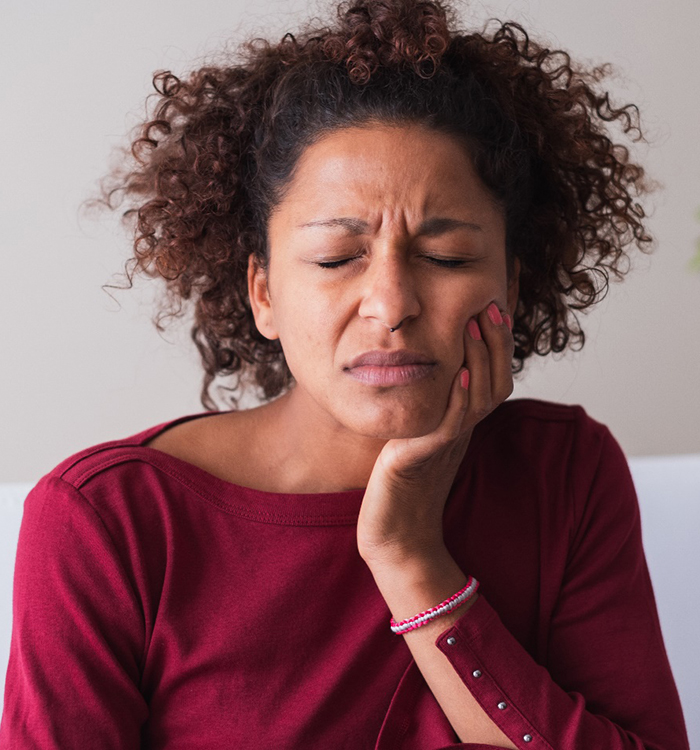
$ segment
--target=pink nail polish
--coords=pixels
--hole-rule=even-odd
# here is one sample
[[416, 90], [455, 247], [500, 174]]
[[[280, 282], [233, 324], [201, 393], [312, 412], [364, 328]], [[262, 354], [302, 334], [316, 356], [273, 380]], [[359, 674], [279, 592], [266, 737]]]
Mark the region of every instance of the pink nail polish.
[[468, 370], [464, 370], [461, 374], [461, 384], [464, 389], [468, 389], [469, 382], [470, 378], [470, 374]]
[[474, 318], [472, 318], [468, 321], [467, 328], [469, 333], [472, 338], [476, 340], [481, 340], [482, 338], [478, 324]]
[[491, 303], [487, 309], [488, 314], [492, 322], [496, 325], [500, 325], [503, 321], [503, 319], [498, 308], [495, 303]]
[[507, 314], [502, 315], [505, 322], [509, 329], [510, 330], [512, 331], [512, 320], [509, 314], [505, 313]]

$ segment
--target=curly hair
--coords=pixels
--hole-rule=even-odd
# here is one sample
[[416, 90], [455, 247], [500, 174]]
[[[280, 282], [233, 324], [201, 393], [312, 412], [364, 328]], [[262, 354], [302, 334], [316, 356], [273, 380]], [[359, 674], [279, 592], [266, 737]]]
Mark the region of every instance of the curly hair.
[[125, 265], [130, 287], [136, 272], [165, 281], [165, 288], [154, 321], [160, 331], [165, 316], [177, 317], [193, 307], [192, 335], [206, 372], [200, 398], [207, 409], [217, 409], [209, 391], [217, 376], [231, 376], [230, 403], [237, 406], [236, 389], [252, 384], [264, 399], [274, 398], [294, 383], [278, 340], [264, 339], [255, 326], [247, 290], [248, 256], [266, 268], [269, 257], [267, 223], [272, 210], [282, 200], [302, 151], [331, 130], [371, 123], [420, 124], [459, 137], [469, 151], [481, 180], [504, 209], [508, 269], [517, 255], [521, 265], [518, 303], [513, 322], [515, 344], [512, 373], [521, 372], [525, 358], [584, 346], [585, 336], [574, 311], [585, 311], [606, 295], [611, 271], [619, 280], [632, 243], [643, 251], [653, 243], [644, 225], [645, 211], [636, 198], [652, 189], [643, 168], [630, 160], [629, 148], [611, 139], [610, 123], [634, 140], [643, 140], [636, 105], [614, 106], [597, 84], [611, 72], [608, 64], [588, 68], [574, 63], [568, 53], [531, 40], [521, 24], [490, 19], [480, 31], [458, 31], [455, 10], [440, 0], [350, 0], [339, 4], [335, 23], [316, 28], [310, 20], [298, 34], [286, 33], [276, 45], [257, 37], [239, 44], [234, 58], [218, 65], [208, 64], [182, 77], [163, 70], [153, 76], [156, 104], [124, 150], [127, 160], [102, 183], [102, 201], [112, 209], [130, 201], [122, 216], [134, 229], [133, 255]]

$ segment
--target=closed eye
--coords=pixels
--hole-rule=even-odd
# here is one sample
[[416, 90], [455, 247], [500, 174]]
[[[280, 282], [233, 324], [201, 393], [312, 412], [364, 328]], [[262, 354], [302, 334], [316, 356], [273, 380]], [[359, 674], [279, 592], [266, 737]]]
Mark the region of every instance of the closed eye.
[[333, 261], [318, 262], [317, 265], [322, 268], [330, 269], [337, 268], [351, 261], [358, 259], [359, 256], [354, 256], [349, 258]]
[[[458, 268], [466, 266], [470, 263], [469, 259], [442, 258], [434, 256], [424, 255], [423, 257], [431, 263], [443, 268]], [[329, 269], [333, 269], [338, 268], [361, 258], [363, 256], [350, 256], [352, 257], [331, 261], [320, 261], [316, 263], [320, 268]]]
[[468, 264], [469, 261], [465, 259], [451, 259], [441, 258], [433, 256], [423, 256], [430, 262], [441, 267], [448, 268], [455, 268], [462, 267]]

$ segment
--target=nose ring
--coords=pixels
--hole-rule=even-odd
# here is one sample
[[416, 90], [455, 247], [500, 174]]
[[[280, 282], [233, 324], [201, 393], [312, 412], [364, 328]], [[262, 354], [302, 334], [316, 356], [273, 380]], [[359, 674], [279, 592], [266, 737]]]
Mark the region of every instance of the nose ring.
[[402, 320], [396, 327], [394, 327], [390, 328], [390, 332], [393, 332], [399, 329], [403, 322]]

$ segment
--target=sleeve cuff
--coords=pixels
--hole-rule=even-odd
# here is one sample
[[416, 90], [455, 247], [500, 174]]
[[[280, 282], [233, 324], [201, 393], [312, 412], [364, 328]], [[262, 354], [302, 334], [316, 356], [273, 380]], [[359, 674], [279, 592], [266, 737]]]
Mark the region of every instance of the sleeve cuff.
[[436, 639], [435, 644], [445, 655], [470, 691], [487, 714], [514, 743], [529, 750], [552, 750], [551, 746], [539, 733], [518, 707], [516, 697], [508, 694], [502, 685], [522, 684], [524, 688], [530, 683], [534, 692], [538, 692], [543, 679], [551, 680], [546, 670], [537, 664], [502, 623], [498, 615], [481, 593], [476, 601], [462, 617]]

